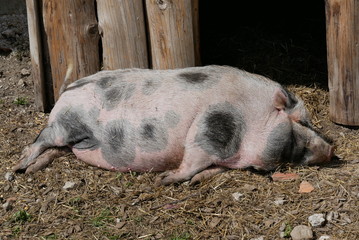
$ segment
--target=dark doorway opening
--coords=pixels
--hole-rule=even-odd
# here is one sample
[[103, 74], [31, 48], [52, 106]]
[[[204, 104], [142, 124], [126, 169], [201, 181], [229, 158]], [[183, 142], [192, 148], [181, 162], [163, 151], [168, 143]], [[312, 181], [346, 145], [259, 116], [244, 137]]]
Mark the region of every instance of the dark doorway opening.
[[251, 1], [210, 1], [200, 1], [200, 11], [201, 55], [203, 65], [215, 64], [232, 66], [269, 77], [285, 85], [297, 84], [309, 86], [315, 85], [327, 89], [326, 37], [325, 32], [325, 1], [312, 1], [308, 0], [298, 1], [261, 1], [257, 0]]

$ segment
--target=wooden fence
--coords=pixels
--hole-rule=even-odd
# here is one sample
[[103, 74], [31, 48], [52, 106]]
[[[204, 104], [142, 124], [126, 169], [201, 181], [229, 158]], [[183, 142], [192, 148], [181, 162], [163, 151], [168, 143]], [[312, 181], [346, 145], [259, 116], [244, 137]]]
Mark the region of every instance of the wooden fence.
[[[26, 0], [28, 17], [31, 56], [33, 68], [32, 74], [35, 88], [35, 103], [39, 111], [49, 110], [57, 98], [64, 79], [68, 78], [70, 82], [104, 69], [131, 68], [129, 67], [164, 69], [169, 68], [178, 68], [199, 65], [200, 61], [199, 46], [199, 37], [198, 0], [68, 0], [64, 1], [54, 0]], [[330, 117], [332, 121], [346, 125], [359, 126], [359, 0], [325, 0], [326, 6], [327, 38], [330, 105]]]
[[30, 40], [30, 47], [33, 70], [33, 75], [35, 90], [35, 103], [39, 111], [49, 110], [59, 96], [59, 91], [66, 77], [70, 82], [97, 72], [102, 69], [136, 68], [147, 68], [162, 69], [188, 67], [198, 65], [200, 60], [199, 49], [198, 10], [198, 0], [68, 0], [64, 1], [52, 0], [26, 0]]

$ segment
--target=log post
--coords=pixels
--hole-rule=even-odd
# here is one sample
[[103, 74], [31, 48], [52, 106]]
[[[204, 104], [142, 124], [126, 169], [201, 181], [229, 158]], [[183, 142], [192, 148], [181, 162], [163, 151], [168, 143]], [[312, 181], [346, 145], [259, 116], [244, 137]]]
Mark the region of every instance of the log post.
[[148, 68], [147, 46], [146, 39], [143, 5], [142, 0], [97, 0], [97, 5], [98, 15], [100, 34], [102, 38], [103, 56], [103, 68], [106, 69], [131, 68], [135, 67], [140, 68]]
[[45, 83], [44, 76], [43, 66], [42, 62], [41, 41], [41, 37], [39, 21], [39, 17], [40, 15], [38, 9], [38, 5], [36, 0], [26, 0], [27, 14], [28, 27], [29, 35], [30, 51], [32, 68], [32, 74], [31, 74], [33, 81], [34, 85], [35, 101], [35, 106], [37, 111], [43, 111], [47, 108], [46, 103]]
[[100, 68], [99, 61], [99, 49], [98, 45], [99, 37], [95, 11], [95, 3], [91, 0], [69, 0], [65, 1], [51, 0], [43, 0], [43, 16], [44, 24], [49, 50], [54, 93], [56, 101], [59, 96], [59, 91], [65, 78], [70, 82], [97, 72]]
[[145, 0], [148, 21], [148, 25], [152, 68], [157, 69], [168, 69], [195, 66], [195, 54], [193, 29], [192, 8], [191, 0]]
[[335, 122], [344, 125], [359, 126], [359, 43], [359, 0], [326, 0], [326, 17], [328, 68], [329, 84], [330, 106], [330, 119]]
[[200, 48], [200, 35], [199, 16], [199, 0], [192, 0], [192, 11], [193, 29], [194, 44], [195, 54], [195, 64], [196, 66], [200, 66], [201, 65]]

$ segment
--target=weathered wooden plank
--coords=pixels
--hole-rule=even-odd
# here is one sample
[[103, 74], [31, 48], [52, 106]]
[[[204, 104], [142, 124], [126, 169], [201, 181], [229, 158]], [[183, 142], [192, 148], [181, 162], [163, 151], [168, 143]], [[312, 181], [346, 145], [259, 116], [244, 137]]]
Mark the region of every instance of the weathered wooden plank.
[[193, 28], [191, 0], [146, 0], [146, 9], [148, 20], [148, 24], [152, 65], [153, 69], [168, 69], [195, 66], [195, 54], [193, 38]]
[[69, 0], [65, 1], [51, 0], [43, 0], [43, 17], [45, 30], [48, 44], [53, 82], [53, 86], [55, 99], [58, 99], [60, 89], [66, 76], [69, 82], [96, 73], [99, 69], [99, 50], [98, 46], [99, 40], [98, 28], [95, 11], [95, 2], [91, 0]]
[[329, 83], [330, 105], [330, 119], [337, 123], [345, 125], [359, 126], [359, 47], [358, 43], [359, 39], [359, 0], [326, 0], [326, 13], [327, 35], [327, 45], [328, 67]]
[[36, 110], [40, 111], [44, 111], [46, 107], [46, 96], [44, 84], [43, 66], [42, 62], [41, 41], [41, 37], [39, 23], [39, 18], [38, 5], [37, 0], [26, 0], [27, 16], [29, 36], [30, 50], [32, 69], [32, 74], [31, 74], [33, 81], [34, 85], [35, 103]]
[[107, 69], [130, 68], [134, 67], [143, 68], [148, 68], [147, 44], [146, 41], [145, 24], [142, 0], [97, 0], [97, 6], [100, 34], [102, 38], [103, 56], [103, 68]]
[[195, 64], [196, 66], [200, 66], [201, 64], [200, 45], [200, 34], [199, 15], [199, 0], [192, 0], [192, 11], [193, 29], [194, 44], [195, 58]]

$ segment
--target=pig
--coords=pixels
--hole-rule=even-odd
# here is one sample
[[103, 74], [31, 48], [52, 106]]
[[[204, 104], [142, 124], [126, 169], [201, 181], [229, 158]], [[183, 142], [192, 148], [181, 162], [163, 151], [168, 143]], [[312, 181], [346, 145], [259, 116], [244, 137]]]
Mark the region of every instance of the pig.
[[325, 163], [333, 157], [333, 146], [313, 129], [303, 101], [277, 83], [265, 77], [227, 66], [206, 66], [167, 70], [130, 69], [103, 71], [76, 81], [66, 87], [50, 114], [47, 126], [43, 129], [32, 144], [23, 150], [19, 162], [12, 170], [29, 173], [43, 169], [56, 158], [70, 151], [79, 159], [91, 165], [113, 171], [160, 172], [156, 180], [156, 185], [165, 185], [189, 180], [194, 183], [229, 169], [241, 169], [252, 168], [269, 172], [284, 163], [290, 163], [307, 165]]

